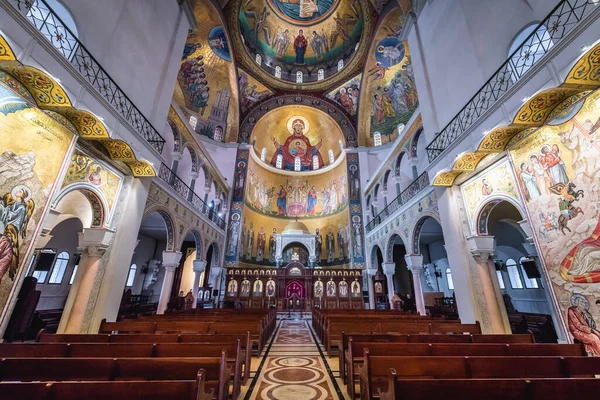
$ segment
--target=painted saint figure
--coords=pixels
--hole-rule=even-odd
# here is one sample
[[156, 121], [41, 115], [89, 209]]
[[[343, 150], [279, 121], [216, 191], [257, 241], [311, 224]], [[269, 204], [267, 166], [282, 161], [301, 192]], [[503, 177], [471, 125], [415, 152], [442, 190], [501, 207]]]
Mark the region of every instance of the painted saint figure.
[[316, 262], [319, 263], [321, 262], [322, 250], [322, 236], [320, 233], [319, 228], [316, 228], [315, 235], [316, 235], [315, 244], [315, 254]]
[[315, 297], [322, 297], [323, 295], [323, 282], [319, 280], [315, 282], [315, 284], [314, 293]]
[[254, 284], [253, 289], [253, 296], [256, 297], [261, 297], [262, 295], [263, 288], [262, 281], [261, 281], [257, 279]]
[[287, 193], [283, 185], [280, 185], [280, 189], [278, 193], [277, 200], [278, 215], [287, 215], [287, 209], [286, 205], [287, 201]]
[[307, 208], [307, 214], [315, 214], [316, 210], [315, 207], [317, 203], [317, 191], [315, 190], [315, 186], [312, 186], [310, 190], [308, 191]]
[[356, 280], [352, 282], [351, 287], [351, 296], [354, 297], [360, 297], [361, 295], [360, 285], [358, 281]]
[[336, 286], [334, 281], [332, 280], [331, 280], [327, 282], [327, 296], [330, 297], [335, 297], [336, 293]]
[[595, 356], [600, 356], [600, 332], [596, 329], [596, 325], [593, 317], [589, 311], [589, 301], [583, 296], [579, 294], [572, 295], [571, 302], [572, 306], [568, 310], [568, 323], [569, 329], [574, 338], [580, 341], [584, 344], [586, 351], [587, 351]]
[[253, 222], [250, 222], [249, 231], [248, 229], [247, 238], [246, 257], [249, 261], [251, 259], [253, 250], [254, 238]]
[[338, 248], [339, 255], [338, 256], [340, 261], [343, 261], [345, 256], [344, 252], [345, 248], [345, 242], [344, 231], [341, 225], [339, 225], [337, 234]]
[[102, 169], [100, 166], [96, 166], [95, 170], [89, 174], [88, 180], [94, 185], [99, 187], [102, 183], [102, 177], [101, 175]]
[[268, 297], [271, 297], [275, 295], [275, 285], [274, 281], [270, 279], [267, 283], [266, 290], [266, 292]]
[[304, 57], [305, 53], [308, 43], [304, 35], [303, 29], [298, 29], [298, 35], [294, 41], [294, 45], [296, 56], [295, 63], [300, 65], [304, 65]]
[[264, 227], [261, 227], [259, 232], [257, 236], [257, 250], [256, 261], [258, 262], [262, 262], [264, 258], [264, 254], [266, 242], [266, 235], [264, 231]]
[[228, 296], [236, 296], [237, 294], [238, 284], [237, 286], [237, 281], [232, 279], [229, 283], [227, 293], [228, 291]]
[[553, 144], [552, 151], [548, 145], [544, 145], [541, 149], [542, 158], [543, 162], [549, 170], [552, 180], [555, 185], [559, 183], [565, 184], [569, 183], [569, 179], [567, 175], [565, 165], [560, 156], [560, 151], [557, 145]]
[[269, 240], [269, 261], [274, 264], [276, 260], [275, 255], [276, 257], [276, 237], [277, 229], [273, 227]]
[[520, 164], [520, 177], [524, 185], [524, 187], [530, 199], [535, 199], [539, 198], [541, 194], [537, 185], [536, 179], [532, 173], [531, 167], [526, 163], [524, 162]]
[[243, 297], [248, 297], [250, 294], [250, 284], [249, 280], [245, 279], [244, 279], [241, 284], [240, 289], [240, 296]]
[[310, 141], [305, 135], [309, 131], [308, 120], [302, 117], [293, 117], [289, 120], [287, 125], [290, 135], [282, 145], [273, 137], [271, 138], [276, 149], [271, 161], [271, 165], [277, 167], [277, 157], [281, 155], [282, 161], [282, 168], [294, 171], [296, 157], [300, 158], [301, 164], [301, 170], [311, 170], [313, 165], [313, 157], [317, 155], [318, 164], [318, 168], [322, 168], [324, 164], [323, 159], [319, 151], [322, 145], [322, 140], [313, 146]]
[[278, 32], [276, 34], [273, 43], [273, 47], [276, 52], [276, 58], [280, 59], [284, 57], [291, 40], [290, 41], [289, 29], [285, 29], [284, 31]]
[[326, 236], [326, 249], [327, 261], [328, 263], [332, 263], [334, 258], [334, 246], [335, 248], [334, 241], [334, 236], [330, 229], [328, 232]]

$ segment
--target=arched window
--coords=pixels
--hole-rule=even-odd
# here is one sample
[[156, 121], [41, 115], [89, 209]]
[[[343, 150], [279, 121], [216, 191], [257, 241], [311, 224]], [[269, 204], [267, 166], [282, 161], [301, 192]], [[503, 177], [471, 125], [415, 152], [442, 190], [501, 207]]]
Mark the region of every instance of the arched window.
[[545, 25], [538, 26], [537, 24], [533, 24], [522, 30], [513, 41], [509, 50], [508, 55], [510, 58], [509, 67], [510, 65], [511, 79], [513, 82], [522, 77], [553, 45], [553, 41]]
[[517, 264], [514, 259], [506, 259], [506, 266], [511, 286], [514, 289], [522, 289], [523, 285], [517, 266]]
[[137, 266], [136, 264], [132, 264], [130, 267], [126, 283], [126, 287], [131, 287], [133, 286], [137, 270]]
[[382, 144], [382, 137], [380, 132], [375, 132], [374, 135], [374, 145], [377, 146], [381, 146]]
[[335, 160], [333, 150], [331, 149], [328, 150], [329, 163], [332, 164], [333, 164]]
[[303, 72], [301, 71], [297, 71], [296, 74], [296, 83], [303, 83]]
[[342, 59], [341, 58], [338, 62], [337, 67], [339, 72], [340, 71], [343, 69], [344, 65], [344, 60]]
[[267, 150], [266, 147], [262, 149], [261, 154], [261, 161], [263, 161], [263, 163], [266, 159]]
[[279, 66], [275, 66], [275, 77], [281, 79], [281, 67]]
[[317, 155], [314, 155], [312, 159], [313, 166], [313, 170], [315, 170], [319, 169], [319, 160]]
[[519, 264], [525, 283], [525, 287], [529, 289], [535, 289], [540, 288], [538, 284], [537, 279], [528, 277], [524, 268], [522, 264], [522, 262], [529, 259], [525, 257], [523, 257], [519, 260]]
[[318, 81], [320, 81], [324, 79], [324, 68], [323, 70], [322, 68], [318, 70]]
[[257, 53], [255, 57], [255, 62], [259, 65], [263, 64], [262, 63], [262, 59], [261, 55]]
[[294, 170], [296, 171], [300, 171], [301, 169], [301, 162], [300, 157], [295, 157], [294, 162]]
[[283, 158], [281, 154], [278, 154], [276, 160], [276, 168], [280, 169], [282, 168], [282, 164]]
[[503, 279], [502, 271], [498, 270], [496, 270], [496, 273], [500, 289], [504, 290], [505, 288], [504, 277]]
[[448, 267], [445, 272], [446, 274], [448, 289], [450, 290], [454, 290], [453, 280], [452, 277], [450, 268]]
[[223, 135], [223, 128], [220, 126], [216, 126], [214, 132], [213, 136], [213, 140], [218, 141], [222, 141]]
[[197, 117], [192, 115], [191, 117], [190, 115], [189, 122], [190, 126], [195, 130], [197, 125], [197, 121], [198, 121]]
[[62, 281], [70, 258], [69, 253], [65, 252], [61, 252], [55, 260], [53, 269], [48, 282], [50, 284], [60, 284]]
[[[61, 19], [62, 23], [50, 15], [50, 11], [43, 2], [35, 2], [33, 7], [29, 8], [27, 14], [27, 18], [35, 22], [37, 27], [39, 21], [43, 21], [47, 28], [40, 31], [67, 59], [71, 60], [75, 55], [77, 45], [78, 31], [74, 20], [70, 13], [61, 3], [56, 0], [46, 0], [47, 5], [51, 8], [54, 13]], [[49, 29], [51, 25], [53, 29]]]

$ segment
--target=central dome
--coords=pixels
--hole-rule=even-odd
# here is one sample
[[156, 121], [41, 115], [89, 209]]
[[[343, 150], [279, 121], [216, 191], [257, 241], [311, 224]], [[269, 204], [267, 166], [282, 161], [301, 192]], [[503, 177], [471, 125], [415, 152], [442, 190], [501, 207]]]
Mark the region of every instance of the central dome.
[[296, 221], [290, 223], [285, 226], [282, 233], [285, 234], [309, 234], [309, 231], [306, 225], [300, 222]]
[[365, 0], [257, 0], [250, 2], [235, 0], [229, 5], [229, 18], [233, 32], [232, 43], [236, 49], [235, 53], [241, 63], [257, 75], [267, 85], [277, 89], [312, 90], [330, 87], [339, 80], [347, 79], [349, 74], [358, 66], [357, 59], [365, 55], [369, 40], [360, 40], [369, 37], [372, 26], [370, 6]]

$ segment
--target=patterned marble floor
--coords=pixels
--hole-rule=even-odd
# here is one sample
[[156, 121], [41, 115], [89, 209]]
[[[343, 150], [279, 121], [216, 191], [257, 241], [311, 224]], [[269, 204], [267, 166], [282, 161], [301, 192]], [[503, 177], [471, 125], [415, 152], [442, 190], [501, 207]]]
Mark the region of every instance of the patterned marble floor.
[[310, 320], [293, 318], [284, 317], [280, 320], [274, 336], [259, 358], [255, 362], [251, 369], [253, 379], [250, 384], [241, 394], [240, 399], [249, 400], [267, 399], [272, 400], [344, 400], [348, 397], [339, 380], [339, 370], [332, 371], [329, 366], [337, 368], [337, 359], [326, 357], [310, 327]]

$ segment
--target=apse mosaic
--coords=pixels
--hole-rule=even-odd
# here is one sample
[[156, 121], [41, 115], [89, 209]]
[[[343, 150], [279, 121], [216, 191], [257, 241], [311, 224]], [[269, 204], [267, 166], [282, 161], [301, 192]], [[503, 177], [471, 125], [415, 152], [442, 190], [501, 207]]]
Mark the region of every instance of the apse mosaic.
[[[477, 178], [467, 183], [461, 187], [463, 197], [470, 222], [475, 221], [475, 215], [480, 206], [491, 198], [504, 198], [511, 199], [518, 203], [519, 199], [516, 185], [509, 162], [505, 161], [489, 169], [484, 174], [476, 176]], [[472, 230], [475, 227], [471, 226]]]
[[263, 116], [256, 124], [253, 130], [251, 138], [257, 155], [266, 163], [274, 167], [290, 171], [296, 171], [296, 159], [300, 159], [300, 171], [308, 171], [322, 168], [332, 163], [328, 153], [332, 152], [334, 161], [338, 159], [345, 144], [344, 136], [336, 122], [324, 112], [307, 106], [286, 106], [275, 109]]
[[57, 179], [74, 137], [72, 133], [39, 109], [24, 106], [12, 92], [0, 84], [0, 178], [0, 306], [3, 322], [15, 294], [14, 290], [23, 276], [26, 261], [48, 203], [58, 184]]
[[92, 186], [100, 192], [105, 197], [108, 208], [107, 212], [111, 215], [122, 183], [122, 177], [117, 174], [102, 163], [97, 161], [78, 150], [76, 150], [73, 155], [63, 182], [61, 189], [74, 184], [87, 184]]
[[253, 107], [257, 103], [275, 94], [269, 89], [250, 75], [238, 68], [238, 81], [240, 100], [240, 109], [242, 113], [245, 113]]
[[181, 64], [173, 97], [175, 101], [188, 115], [197, 118], [195, 129], [198, 133], [214, 139], [216, 131], [225, 136], [219, 139], [217, 134], [216, 140], [229, 140], [230, 135], [237, 135], [237, 105], [238, 95], [235, 69], [231, 60], [231, 56], [227, 37], [223, 26], [219, 25], [220, 16], [211, 4], [206, 2], [198, 2], [193, 9], [198, 23], [198, 29], [189, 32], [182, 57]]
[[287, 65], [303, 65], [314, 66], [337, 60], [345, 54], [354, 50], [363, 30], [364, 19], [360, 5], [356, 1], [338, 0], [261, 0], [243, 2], [239, 12], [240, 31], [246, 48], [253, 57], [258, 53], [266, 63], [277, 61]]
[[358, 107], [358, 103], [360, 96], [360, 85], [361, 87], [362, 74], [359, 74], [339, 87], [325, 94], [325, 96], [339, 104], [353, 117], [357, 118]]
[[361, 144], [373, 146], [375, 133], [381, 134], [383, 144], [397, 139], [399, 132], [398, 127], [408, 122], [418, 105], [418, 99], [410, 56], [407, 42], [400, 40], [403, 27], [404, 14], [400, 8], [396, 7], [385, 17], [376, 35], [366, 64], [360, 103], [361, 105], [360, 128], [364, 129], [365, 137], [361, 138]]
[[299, 217], [305, 219], [319, 218], [339, 213], [348, 208], [348, 181], [345, 163], [341, 162], [333, 170], [311, 175], [284, 174], [266, 169], [252, 159], [249, 164], [244, 200], [245, 206], [266, 216], [270, 217], [290, 220]]
[[600, 322], [600, 290], [598, 286], [600, 279], [600, 213], [599, 206], [600, 162], [598, 156], [600, 145], [597, 139], [600, 122], [600, 92], [596, 91], [584, 100], [565, 109], [550, 122], [519, 142], [518, 146], [510, 151], [520, 191], [526, 205], [531, 225], [561, 310], [567, 322], [572, 336], [586, 344], [587, 351], [600, 356], [600, 349], [589, 335], [599, 335], [595, 329]]

